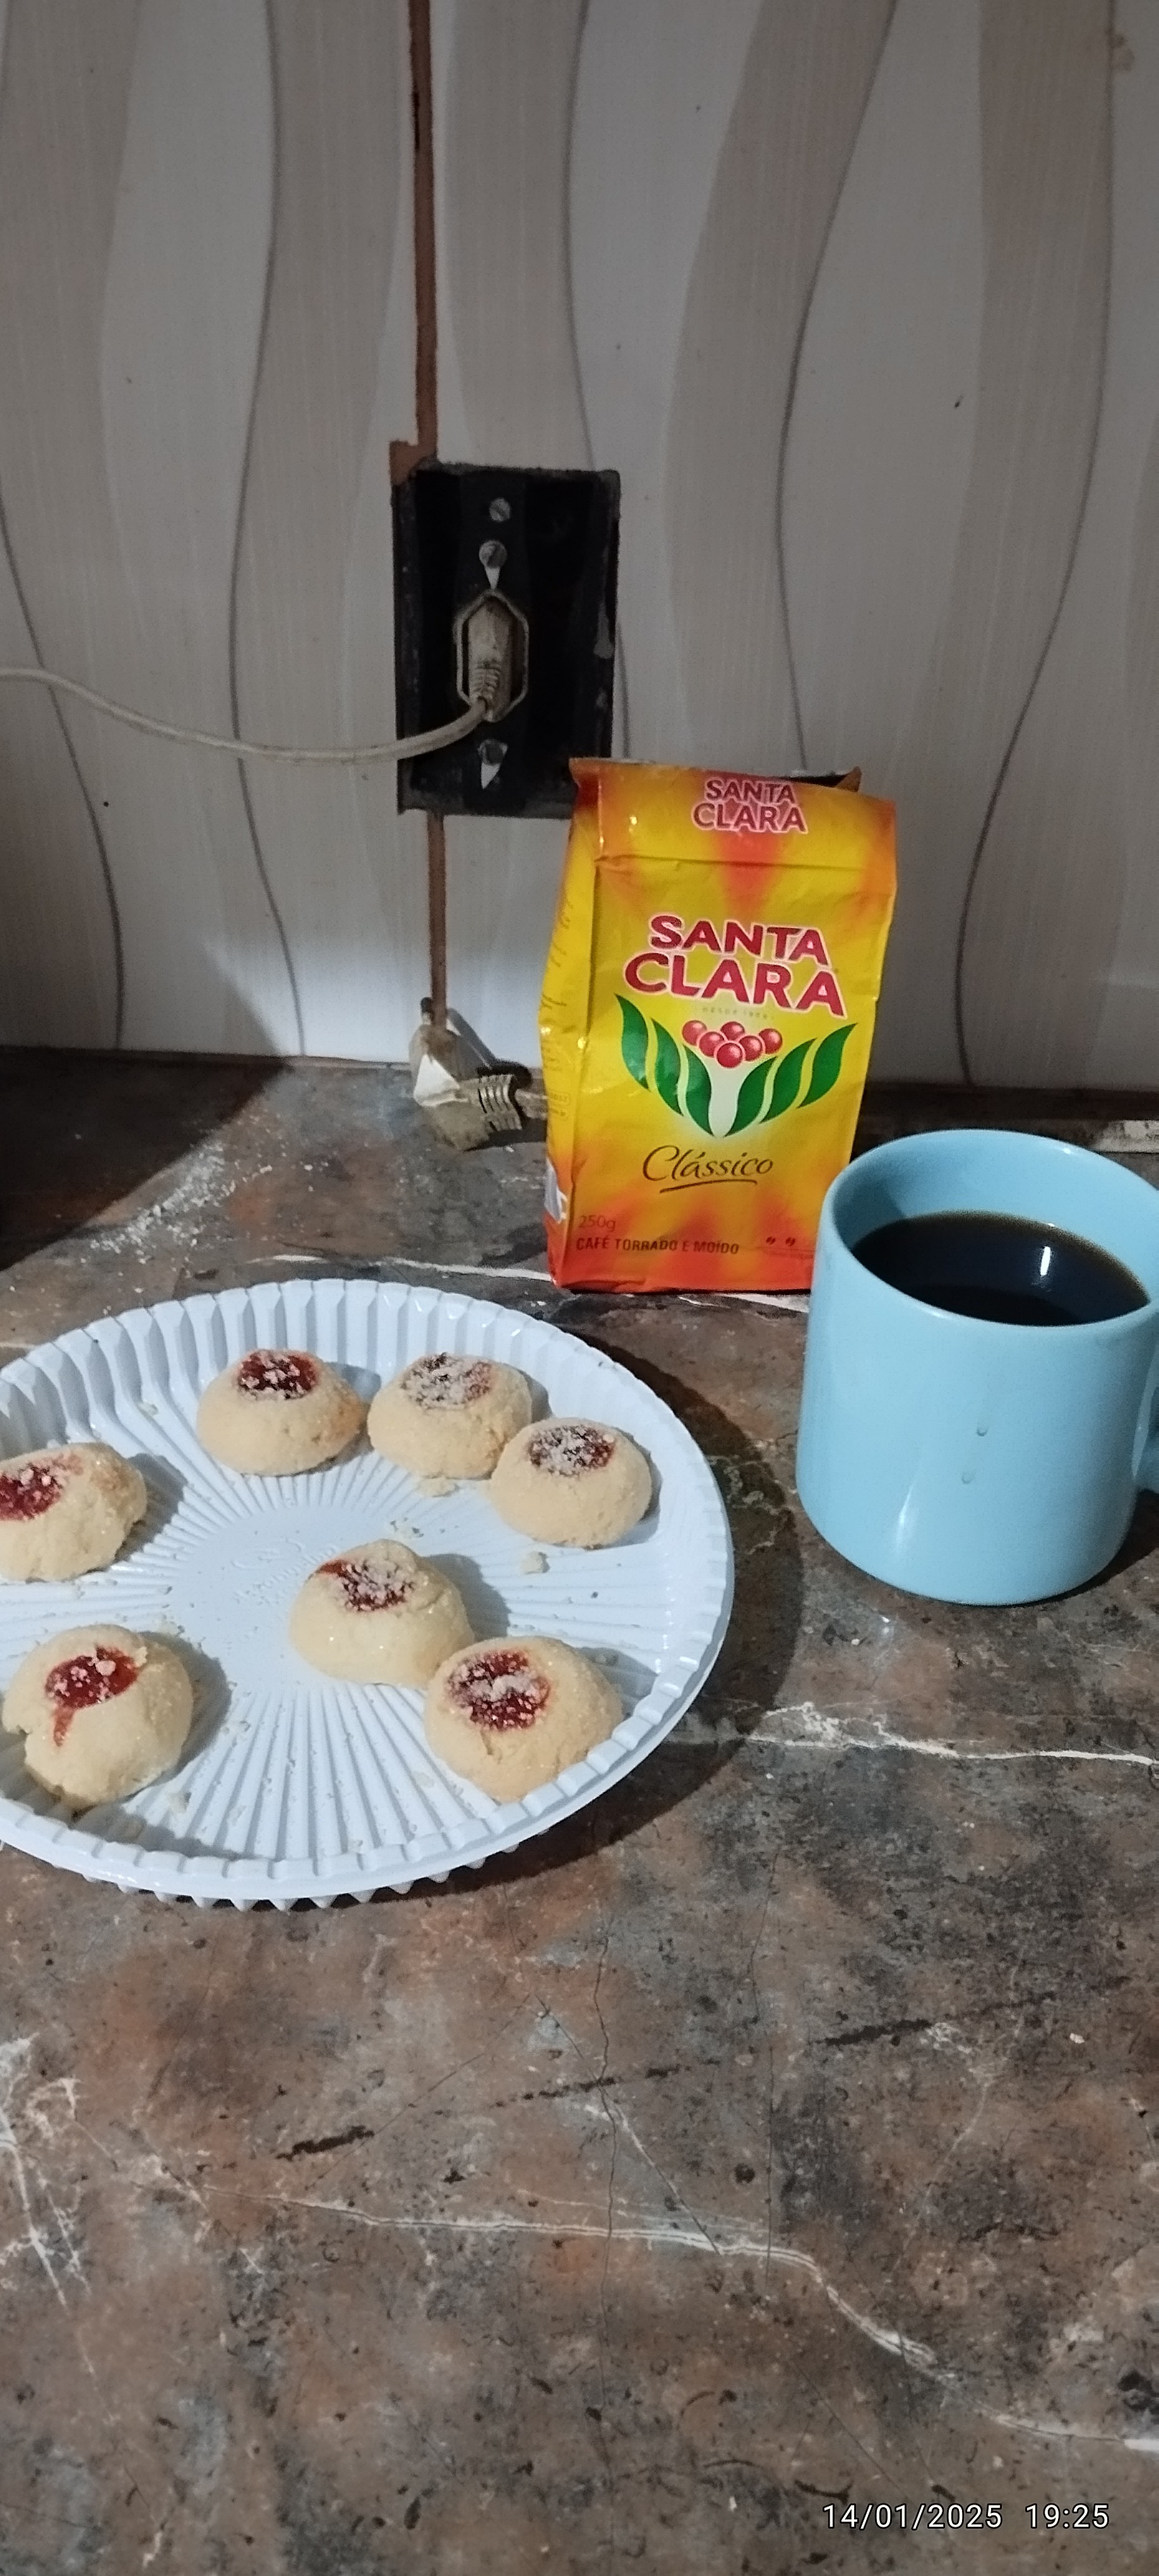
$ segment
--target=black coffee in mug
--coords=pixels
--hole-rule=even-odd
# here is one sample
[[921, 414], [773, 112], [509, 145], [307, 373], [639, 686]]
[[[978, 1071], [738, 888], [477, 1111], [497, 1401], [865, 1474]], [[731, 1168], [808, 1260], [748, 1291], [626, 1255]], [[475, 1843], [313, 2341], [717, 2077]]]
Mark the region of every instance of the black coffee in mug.
[[1107, 1320], [1136, 1311], [1148, 1303], [1147, 1293], [1135, 1275], [1098, 1245], [1056, 1227], [1019, 1217], [968, 1211], [948, 1211], [893, 1221], [872, 1231], [852, 1247], [858, 1260], [880, 1279], [922, 1303], [973, 1318], [1017, 1325], [1062, 1326]]

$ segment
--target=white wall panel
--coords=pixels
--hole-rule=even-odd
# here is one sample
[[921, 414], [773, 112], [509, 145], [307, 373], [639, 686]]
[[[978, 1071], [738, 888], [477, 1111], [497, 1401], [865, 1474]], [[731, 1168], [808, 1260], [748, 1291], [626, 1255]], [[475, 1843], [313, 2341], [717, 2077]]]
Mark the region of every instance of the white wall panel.
[[759, 0], [738, 0], [722, 11], [692, 0], [590, 0], [578, 62], [570, 171], [572, 287], [578, 368], [593, 463], [618, 469], [623, 484], [620, 583], [619, 748], [635, 759], [665, 759], [689, 739], [690, 725], [673, 604], [663, 504], [666, 444], [690, 276], [759, 9]]
[[[1113, 245], [1106, 390], [1098, 456], [1099, 496], [1115, 540], [1106, 576], [1122, 625], [1106, 644], [1110, 683], [1123, 693], [1112, 723], [1121, 769], [1123, 851], [1118, 863], [1118, 903], [1112, 906], [1102, 895], [1102, 851], [1110, 845], [1111, 818], [1119, 819], [1118, 793], [1079, 862], [1084, 912], [1106, 906], [1098, 951], [1102, 975], [1099, 1020], [1086, 1068], [1091, 1079], [1110, 1084], [1159, 1084], [1159, 614], [1159, 296], [1159, 13], [1151, 0], [1121, 0], [1112, 92]], [[1073, 703], [1070, 719], [1079, 740], [1088, 741], [1091, 719], [1085, 703]], [[1088, 566], [1090, 587], [1098, 586], [1102, 569], [1096, 560]]]
[[1049, 13], [1050, 45], [1040, 0], [982, 0], [980, 60], [981, 175], [985, 260], [975, 435], [945, 610], [895, 773], [904, 847], [904, 872], [884, 984], [875, 1063], [879, 1071], [951, 1079], [960, 1069], [956, 1013], [959, 934], [992, 810], [1065, 595], [1085, 500], [1100, 407], [1109, 251], [1109, 77], [1103, 0], [1057, 0]]
[[[117, 550], [103, 471], [95, 350], [135, 32], [136, 0], [114, 0], [104, 14], [99, 58], [86, 70], [79, 0], [36, 14], [14, 0], [6, 15], [0, 119], [0, 342], [5, 354], [0, 421], [0, 505], [5, 563], [0, 592], [3, 647], [20, 663], [42, 659], [87, 679], [86, 644], [101, 622]], [[30, 690], [0, 692], [3, 808], [5, 1036], [106, 1044], [119, 1033], [124, 1017], [123, 928], [116, 887], [118, 844], [89, 726]]]
[[965, 956], [964, 1014], [970, 1066], [981, 1079], [1159, 1081], [1159, 905], [1156, 901], [1157, 814], [1137, 788], [1155, 759], [1154, 686], [1158, 628], [1147, 464], [1159, 415], [1159, 303], [1150, 287], [1159, 269], [1159, 191], [1154, 180], [1159, 113], [1159, 16], [1140, 7], [1131, 18], [1131, 72], [1113, 76], [1110, 227], [1105, 362], [1090, 479], [1057, 623], [999, 792], [977, 875]]
[[979, 15], [976, 0], [898, 0], [837, 205], [804, 325], [798, 374], [786, 428], [780, 535], [784, 551], [787, 619], [799, 718], [785, 756], [821, 771], [860, 762], [882, 792], [891, 793], [948, 601], [976, 431], [984, 272], [979, 103]]
[[[436, 236], [439, 247], [439, 450], [450, 461], [584, 467], [590, 460], [572, 325], [568, 205], [571, 117], [583, 10], [580, 0], [433, 0], [432, 45], [435, 81]], [[534, 1061], [538, 1058], [537, 1004], [562, 859], [565, 826], [545, 821], [479, 822], [447, 819], [449, 989], [452, 1003], [498, 1054]]]
[[[239, 506], [260, 343], [273, 210], [273, 140], [264, 0], [140, 0], [112, 227], [96, 319], [100, 448], [117, 548], [112, 583], [87, 644], [86, 680], [164, 720], [230, 733], [230, 603]], [[118, 896], [126, 931], [126, 1044], [196, 1046], [203, 1030], [219, 1048], [295, 1042], [286, 965], [261, 878], [248, 851], [242, 787], [235, 763], [91, 723], [111, 813], [115, 813]], [[229, 959], [245, 956], [245, 978], [230, 976]]]
[[[449, 459], [617, 467], [623, 484], [617, 743], [635, 756], [821, 767], [852, 760], [898, 802], [901, 890], [874, 1063], [881, 1074], [1078, 1083], [1159, 1082], [1159, 319], [1159, 5], [1061, 0], [432, 0], [440, 450]], [[415, 433], [407, 0], [101, 0], [49, 0], [0, 0], [0, 655], [43, 659], [174, 720], [311, 741], [381, 734], [393, 715], [389, 440]], [[0, 694], [0, 1039], [133, 1044], [401, 1055], [427, 978], [423, 821], [396, 815], [393, 776], [270, 772], [146, 742], [26, 690]], [[565, 834], [561, 824], [448, 824], [450, 999], [498, 1051], [528, 1056]]]
[[[383, 515], [365, 515], [365, 473], [388, 477], [388, 438], [412, 425], [410, 280], [395, 254], [400, 215], [409, 198], [406, 135], [407, 68], [396, 11], [373, 0], [272, 0], [270, 18], [276, 137], [275, 211], [271, 262], [241, 517], [236, 586], [236, 706], [241, 731], [253, 738], [309, 743], [349, 740], [352, 710], [344, 692], [351, 563], [356, 529], [377, 579], [377, 650], [362, 591], [362, 638], [369, 660], [356, 695], [374, 736], [393, 730], [390, 697], [372, 686], [391, 666], [391, 578]], [[399, 831], [390, 776], [366, 780], [361, 805], [351, 778], [339, 769], [289, 770], [251, 762], [247, 778], [253, 833], [294, 964], [302, 1044], [307, 1052], [380, 1054], [403, 1043], [415, 1016], [410, 992], [425, 897], [411, 856], [415, 836]], [[393, 423], [383, 414], [383, 379], [399, 404]], [[367, 828], [380, 843], [379, 869], [368, 858]]]
[[[8, 547], [0, 578], [4, 647], [14, 660], [40, 659], [166, 720], [296, 742], [375, 738], [394, 730], [388, 441], [414, 427], [407, 22], [401, 0], [332, 0], [324, 20], [307, 0], [108, 0], [96, 46], [85, 0], [12, 0], [0, 121], [0, 329], [8, 351], [0, 405], [0, 494]], [[396, 817], [393, 773], [274, 771], [153, 742], [26, 690], [0, 702], [0, 756], [10, 775], [3, 827], [11, 902], [4, 1035], [94, 1043], [115, 1033], [117, 934], [123, 953], [123, 1039], [140, 1046], [401, 1054], [426, 966], [421, 833]]]
[[890, 22], [890, 0], [763, 0], [690, 275], [667, 438], [665, 520], [689, 726], [687, 756], [777, 770], [794, 763], [792, 685], [778, 551], [779, 464], [802, 327]]

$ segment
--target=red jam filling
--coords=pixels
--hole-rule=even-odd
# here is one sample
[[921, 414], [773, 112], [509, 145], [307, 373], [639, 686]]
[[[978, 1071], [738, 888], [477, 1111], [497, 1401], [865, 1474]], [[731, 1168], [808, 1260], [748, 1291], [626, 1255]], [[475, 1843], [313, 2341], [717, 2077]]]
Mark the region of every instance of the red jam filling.
[[403, 1385], [410, 1400], [425, 1408], [458, 1408], [479, 1401], [490, 1389], [493, 1373], [490, 1363], [458, 1355], [439, 1353], [418, 1358], [404, 1371]]
[[477, 1725], [501, 1731], [530, 1727], [544, 1710], [549, 1694], [549, 1681], [534, 1672], [527, 1656], [515, 1648], [497, 1648], [469, 1656], [459, 1663], [448, 1681], [449, 1694], [459, 1709]]
[[528, 1444], [528, 1456], [533, 1466], [556, 1475], [572, 1477], [606, 1467], [612, 1457], [615, 1443], [612, 1437], [594, 1425], [550, 1424]]
[[243, 1393], [255, 1395], [275, 1394], [288, 1399], [301, 1398], [312, 1392], [319, 1382], [320, 1372], [318, 1363], [308, 1354], [292, 1351], [256, 1350], [243, 1359], [236, 1372], [236, 1385]]
[[336, 1578], [340, 1584], [348, 1607], [356, 1611], [382, 1611], [401, 1606], [412, 1597], [416, 1589], [415, 1578], [401, 1569], [388, 1573], [379, 1573], [356, 1557], [340, 1557], [326, 1563], [318, 1570]]
[[53, 1729], [53, 1742], [59, 1749], [78, 1710], [105, 1702], [127, 1690], [137, 1678], [137, 1667], [131, 1657], [112, 1645], [104, 1644], [89, 1653], [79, 1654], [53, 1667], [46, 1676], [45, 1690], [56, 1711]]
[[51, 1465], [28, 1463], [15, 1472], [0, 1473], [0, 1520], [11, 1521], [29, 1520], [41, 1515], [57, 1501], [63, 1489], [63, 1479]]

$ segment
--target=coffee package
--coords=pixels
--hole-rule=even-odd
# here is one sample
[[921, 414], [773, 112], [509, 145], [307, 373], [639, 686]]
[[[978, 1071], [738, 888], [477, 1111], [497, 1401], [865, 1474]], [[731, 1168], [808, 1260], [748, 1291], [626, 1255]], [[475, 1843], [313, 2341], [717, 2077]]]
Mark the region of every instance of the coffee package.
[[540, 1028], [548, 1105], [547, 1230], [551, 1276], [561, 1284], [627, 1289], [785, 1290], [809, 1286], [821, 1200], [850, 1153], [866, 1071], [895, 888], [894, 807], [840, 785], [639, 764], [576, 760], [577, 797], [541, 1001]]

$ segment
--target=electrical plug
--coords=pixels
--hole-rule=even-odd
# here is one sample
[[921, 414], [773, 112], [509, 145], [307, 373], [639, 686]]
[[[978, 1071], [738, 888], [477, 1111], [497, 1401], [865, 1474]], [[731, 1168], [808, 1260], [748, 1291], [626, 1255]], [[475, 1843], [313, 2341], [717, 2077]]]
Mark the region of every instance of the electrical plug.
[[459, 693], [466, 703], [480, 706], [487, 722], [496, 723], [527, 694], [527, 620], [500, 594], [480, 598], [455, 620]]

